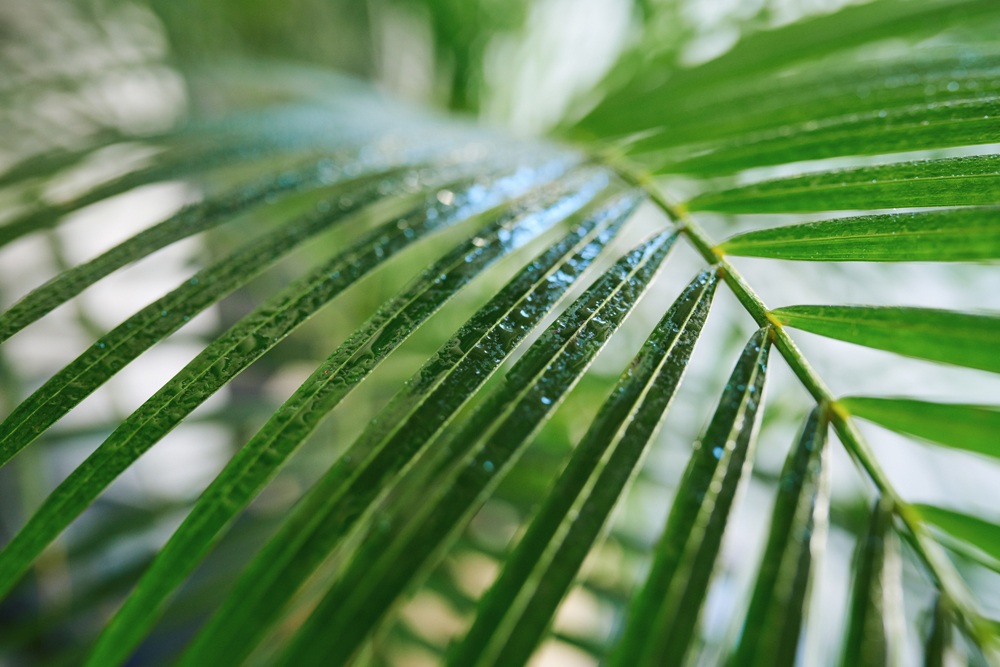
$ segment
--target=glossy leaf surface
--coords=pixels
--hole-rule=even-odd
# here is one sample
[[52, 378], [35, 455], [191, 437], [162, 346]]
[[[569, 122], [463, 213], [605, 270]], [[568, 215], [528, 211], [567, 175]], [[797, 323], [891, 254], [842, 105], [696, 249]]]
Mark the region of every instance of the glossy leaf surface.
[[871, 516], [867, 534], [859, 544], [855, 558], [853, 587], [841, 666], [875, 667], [892, 664], [901, 648], [898, 635], [902, 626], [902, 599], [901, 581], [902, 573], [898, 539], [893, 531], [893, 514], [887, 503], [875, 503]]

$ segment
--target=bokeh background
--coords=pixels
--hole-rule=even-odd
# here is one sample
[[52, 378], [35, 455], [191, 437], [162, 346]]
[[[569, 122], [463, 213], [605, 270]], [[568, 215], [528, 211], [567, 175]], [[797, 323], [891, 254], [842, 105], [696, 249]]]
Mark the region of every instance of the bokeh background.
[[[732, 46], [743, 33], [832, 10], [845, 3], [816, 0], [163, 0], [157, 1], [5, 0], [0, 4], [0, 171], [35, 154], [113, 142], [54, 180], [0, 191], [0, 223], [39, 200], [57, 204], [153, 160], [159, 148], [146, 137], [209, 119], [296, 100], [331, 104], [364, 88], [424, 113], [450, 114], [521, 137], [559, 135], [598, 98], [605, 76], [627, 76], [629, 63], [657, 54], [682, 67], [710, 59]], [[0, 606], [0, 665], [73, 664], [206, 484], [324, 358], [441, 249], [425, 243], [353, 288], [232, 382], [123, 475], [39, 562], [18, 594]], [[439, 568], [371, 645], [370, 664], [412, 667], [436, 664], [444, 648], [468, 624], [472, 608], [605, 395], [661, 315], [702, 264], [693, 250], [678, 247], [652, 290]], [[739, 350], [756, 326], [722, 287], [687, 378], [606, 541], [591, 554], [584, 576], [561, 608], [550, 638], [535, 656], [535, 665], [595, 665], [621, 623], [624, 605], [643, 573], [693, 443], [706, 424]], [[201, 623], [244, 563], [300, 495], [432, 353], [532, 253], [533, 246], [500, 263], [431, 320], [345, 402], [260, 497], [189, 582], [132, 664], [165, 664]], [[9, 539], [47, 494], [121, 422], [216, 335], [350, 236], [345, 231], [328, 234], [305, 246], [150, 350], [99, 390], [0, 472], [0, 544]], [[101, 335], [246, 237], [314, 206], [319, 195], [301, 195], [241, 216], [240, 221], [173, 245], [115, 274], [12, 338], [0, 348], [0, 418]], [[212, 169], [136, 188], [70, 214], [60, 227], [24, 237], [0, 251], [0, 309], [66, 268], [81, 263], [189, 204], [259, 171], [273, 170], [274, 164]], [[852, 303], [1000, 311], [1000, 286], [994, 265], [854, 265], [789, 263], [746, 259], [735, 262], [771, 307], [802, 303]], [[704, 665], [716, 664], [719, 649], [737, 632], [766, 535], [776, 477], [811, 400], [780, 360], [772, 365], [757, 466], [729, 530], [703, 619]], [[1000, 380], [985, 373], [921, 362], [797, 333], [795, 338], [836, 394], [897, 395], [967, 403], [998, 402]], [[1000, 467], [988, 460], [923, 445], [864, 423], [862, 428], [902, 496], [1000, 521]], [[849, 588], [850, 560], [873, 490], [838, 444], [833, 445], [833, 498], [828, 550], [815, 580], [802, 664], [835, 665]], [[926, 629], [933, 588], [904, 546], [905, 606], [913, 627]], [[802, 216], [702, 216], [713, 236], [806, 219]], [[957, 560], [992, 618], [1000, 617], [1000, 577]], [[645, 208], [618, 243], [617, 252], [664, 221]], [[663, 186], [679, 198], [697, 191], [698, 183], [673, 180]], [[910, 633], [908, 664], [916, 664], [921, 635]], [[778, 173], [772, 169], [739, 177], [753, 180]], [[906, 157], [960, 155], [952, 149]], [[292, 613], [279, 633], [303, 620]], [[857, 158], [814, 165], [865, 163]]]

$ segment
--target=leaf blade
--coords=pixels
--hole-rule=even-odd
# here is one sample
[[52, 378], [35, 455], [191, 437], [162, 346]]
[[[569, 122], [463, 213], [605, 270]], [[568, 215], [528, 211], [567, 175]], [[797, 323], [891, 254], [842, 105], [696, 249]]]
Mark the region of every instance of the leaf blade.
[[965, 157], [936, 159], [845, 169], [765, 181], [726, 190], [709, 192], [696, 197], [687, 203], [688, 210], [708, 210], [732, 213], [779, 213], [912, 207], [989, 205], [1000, 202], [1000, 155], [980, 155]]
[[935, 403], [902, 398], [881, 398], [852, 396], [837, 400], [852, 414], [868, 420], [895, 431], [911, 435], [953, 448], [1000, 458], [1000, 446], [995, 435], [1000, 432], [1000, 407]]
[[770, 312], [781, 324], [832, 338], [913, 357], [1000, 373], [1000, 347], [994, 343], [1000, 339], [1000, 316], [975, 314], [923, 308], [856, 306], [793, 306], [776, 309]]
[[845, 218], [753, 231], [735, 236], [722, 243], [718, 248], [725, 254], [800, 261], [935, 262], [984, 261], [1000, 258], [1000, 207], [954, 209], [937, 212], [890, 214]]

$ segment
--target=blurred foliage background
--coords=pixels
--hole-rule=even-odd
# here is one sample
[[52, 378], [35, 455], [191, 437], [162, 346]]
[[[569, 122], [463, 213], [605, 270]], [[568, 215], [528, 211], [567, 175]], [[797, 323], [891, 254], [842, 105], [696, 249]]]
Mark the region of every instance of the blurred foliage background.
[[[66, 156], [112, 138], [118, 143], [87, 158], [44, 192], [34, 182], [3, 194], [0, 216], [11, 216], [38, 197], [58, 203], [157, 154], [143, 138], [186, 125], [211, 136], [215, 116], [295, 100], [326, 100], [367, 82], [387, 95], [524, 136], [557, 135], [642, 62], [661, 61], [667, 71], [712, 59], [746, 34], [844, 5], [828, 0], [170, 0], [3, 0], [0, 11], [0, 168], [58, 149]], [[374, 310], [441, 250], [424, 243], [402, 261], [376, 272], [255, 364], [115, 483], [36, 567], [30, 581], [0, 607], [0, 665], [74, 664], [202, 488], [308, 374]], [[651, 294], [573, 393], [447, 558], [369, 648], [371, 665], [434, 665], [496, 573], [501, 558], [622, 369], [680, 288], [702, 264], [693, 252], [677, 252]], [[682, 393], [607, 541], [592, 553], [587, 575], [566, 601], [537, 665], [587, 665], [601, 657], [642, 572], [692, 443], [705, 425], [737, 351], [756, 326], [722, 290]], [[430, 321], [336, 411], [197, 571], [131, 664], [165, 664], [202, 623], [225, 586], [297, 498], [428, 356], [517, 268], [504, 261]], [[0, 473], [0, 543], [10, 537], [58, 482], [124, 418], [210, 340], [295, 275], [352, 237], [345, 229], [308, 244], [198, 318], [116, 377]], [[321, 194], [304, 194], [243, 215], [241, 221], [178, 244], [107, 280], [9, 341], [0, 354], [3, 415], [93, 340], [210, 259], [233, 249], [247, 235], [315, 206]], [[21, 240], [0, 254], [0, 304], [4, 309], [33, 287], [197, 199], [246, 177], [284, 167], [276, 157], [245, 167], [230, 165], [140, 188], [82, 210], [59, 229]], [[703, 664], [713, 664], [739, 625], [729, 612], [748, 596], [781, 463], [809, 401], [784, 367], [774, 369], [754, 479], [729, 533], [702, 627]], [[748, 261], [746, 272], [768, 287], [769, 303], [855, 301], [1000, 308], [995, 281], [976, 267], [866, 266], [848, 273], [835, 266], [796, 267], [808, 276]], [[805, 664], [834, 664], [845, 610], [851, 552], [866, 520], [868, 489], [842, 449], [835, 450], [832, 530], [806, 639]], [[922, 447], [873, 429], [869, 435], [905, 497], [930, 503], [942, 498], [995, 519], [996, 465]], [[903, 368], [868, 350], [843, 358], [844, 344], [808, 341], [803, 345], [836, 391], [903, 393], [917, 384], [954, 399], [1000, 392], [995, 379], [928, 365]], [[906, 561], [907, 616], [924, 629], [933, 589], [923, 574]], [[754, 226], [753, 216], [705, 215], [705, 224], [725, 232]], [[1000, 592], [997, 575], [970, 567], [962, 571], [982, 590]], [[642, 219], [619, 245], [622, 250], [652, 224]], [[993, 617], [1000, 616], [1000, 596], [982, 595]], [[292, 611], [279, 634], [301, 621]], [[923, 639], [910, 636], [911, 659]]]

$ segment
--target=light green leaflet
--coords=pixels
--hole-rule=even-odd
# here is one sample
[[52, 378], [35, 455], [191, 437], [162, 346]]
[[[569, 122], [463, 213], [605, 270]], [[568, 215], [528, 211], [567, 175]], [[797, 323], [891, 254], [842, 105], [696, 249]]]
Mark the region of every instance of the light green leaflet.
[[792, 306], [773, 310], [772, 314], [781, 324], [832, 338], [913, 357], [996, 372], [1000, 371], [1000, 316], [973, 314], [943, 310], [897, 307], [844, 306]]
[[767, 229], [740, 234], [722, 243], [718, 248], [726, 254], [790, 260], [892, 262], [915, 261], [979, 261], [1000, 259], [1000, 207], [950, 209], [931, 212], [875, 215], [846, 218]]
[[981, 550], [996, 560], [1000, 562], [1000, 526], [978, 518], [943, 508], [926, 505], [915, 505], [913, 506], [923, 518], [937, 526], [951, 535], [972, 545]]
[[731, 375], [706, 433], [696, 446], [679, 487], [662, 536], [657, 546], [651, 571], [632, 605], [624, 632], [609, 662], [614, 667], [647, 667], [682, 664], [690, 647], [732, 505], [743, 473], [752, 467], [756, 444], [757, 416], [762, 404], [765, 377], [771, 340], [769, 326], [757, 331], [748, 342]]
[[518, 664], [526, 663], [621, 496], [637, 472], [646, 449], [677, 390], [710, 307], [717, 280], [714, 269], [702, 272], [674, 302], [616, 385], [573, 454], [555, 486], [547, 494], [544, 503], [495, 583], [480, 601], [473, 625], [463, 641], [448, 654], [448, 664], [457, 667]]
[[943, 404], [900, 398], [845, 397], [837, 401], [850, 413], [890, 429], [954, 448], [1000, 458], [1000, 406], [984, 406], [953, 404]]
[[[541, 265], [554, 263], [578, 237], [579, 228], [522, 272], [420, 371], [416, 379], [380, 414], [378, 419], [297, 505], [279, 531], [250, 564], [220, 608], [182, 657], [180, 665], [237, 664], [251, 651], [302, 584], [382, 492], [381, 486], [439, 431], [537, 323], [566, 288], [614, 235], [614, 225], [602, 231], [559, 270], [543, 269]], [[617, 203], [583, 224], [583, 229], [611, 213], [611, 218], [622, 213]], [[519, 293], [544, 278], [544, 283], [520, 298]], [[400, 324], [416, 326], [403, 318]]]
[[[155, 620], [156, 612], [171, 592], [207, 553], [224, 528], [276, 473], [278, 469], [366, 373], [365, 364], [340, 351], [318, 369], [255, 436], [203, 494], [196, 507], [165, 546], [133, 595], [101, 636], [90, 658], [91, 665], [117, 664], [124, 660]], [[460, 331], [418, 375], [418, 382], [378, 416], [378, 427], [397, 422], [428, 399], [443, 419], [448, 413], [434, 392], [444, 377], [483, 341], [514, 308], [533, 308], [540, 319], [615, 235], [641, 199], [633, 194], [617, 200], [589, 218], [515, 278], [497, 297]], [[387, 434], [377, 433], [384, 439], [363, 437], [349, 451], [360, 462], [376, 452], [384, 466], [403, 467], [411, 451]], [[468, 397], [489, 375], [495, 364], [470, 382], [463, 374]], [[376, 494], [380, 480], [366, 479], [361, 491]], [[532, 328], [522, 326], [521, 337], [508, 335], [510, 349]], [[412, 328], [422, 316], [407, 312], [406, 326]], [[413, 436], [420, 428], [410, 425], [403, 436]], [[383, 326], [383, 334], [392, 328]]]
[[[221, 335], [132, 415], [55, 490], [0, 554], [0, 592], [7, 592], [31, 561], [121, 472], [229, 380], [279, 342], [346, 287], [409, 244], [411, 239], [458, 219], [476, 208], [463, 198], [446, 205], [435, 201], [428, 207], [420, 206], [400, 224], [394, 217], [349, 249], [291, 284]], [[415, 286], [392, 302], [401, 311], [422, 294], [431, 294], [430, 303], [419, 303], [426, 318], [480, 271], [515, 246], [544, 231], [542, 221], [551, 216], [549, 226], [591, 199], [608, 179], [591, 173], [570, 177], [568, 182], [545, 188], [532, 198], [536, 207], [547, 198], [554, 211], [513, 230], [502, 229], [502, 221], [495, 221], [485, 244], [477, 247], [473, 238], [456, 248], [415, 282]], [[372, 342], [368, 338], [350, 340], [355, 352]], [[525, 173], [515, 179], [527, 186], [535, 179]], [[411, 331], [424, 319], [414, 316]], [[560, 200], [569, 186], [578, 188]], [[379, 312], [388, 321], [395, 313]], [[376, 355], [366, 354], [374, 366]]]
[[829, 474], [826, 443], [828, 424], [825, 404], [814, 408], [802, 430], [797, 446], [790, 451], [779, 479], [777, 497], [771, 519], [768, 541], [758, 573], [742, 634], [733, 658], [728, 664], [732, 667], [791, 667], [795, 665], [800, 633], [804, 618], [813, 561], [818, 559], [824, 547], [829, 499]]
[[[728, 190], [712, 191], [696, 197], [687, 203], [689, 210], [708, 210], [735, 213], [775, 213], [943, 206], [967, 206], [1000, 203], [1000, 155], [984, 155], [919, 161], [839, 170], [760, 182]], [[990, 209], [992, 218], [996, 219], [996, 209]]]
[[[647, 289], [677, 235], [666, 231], [625, 255], [560, 316], [518, 362], [461, 428], [436, 451], [448, 460], [438, 474], [429, 476], [418, 466], [411, 470], [334, 584], [285, 651], [278, 664], [334, 667], [345, 664], [379, 623], [398, 596], [439, 559], [508, 472], [535, 435]], [[437, 461], [428, 458], [431, 469]]]
[[854, 581], [843, 655], [840, 663], [841, 667], [882, 667], [889, 665], [900, 667], [901, 638], [905, 627], [902, 615], [902, 568], [898, 540], [892, 528], [893, 516], [891, 507], [885, 502], [877, 502], [873, 508], [867, 534], [859, 544], [855, 559]]
[[1000, 101], [996, 97], [907, 106], [829, 118], [747, 135], [734, 139], [694, 146], [684, 150], [642, 154], [637, 157], [650, 164], [660, 173], [724, 174], [755, 167], [852, 155], [868, 155], [969, 145], [982, 143], [984, 136], [994, 136], [1000, 128]]

